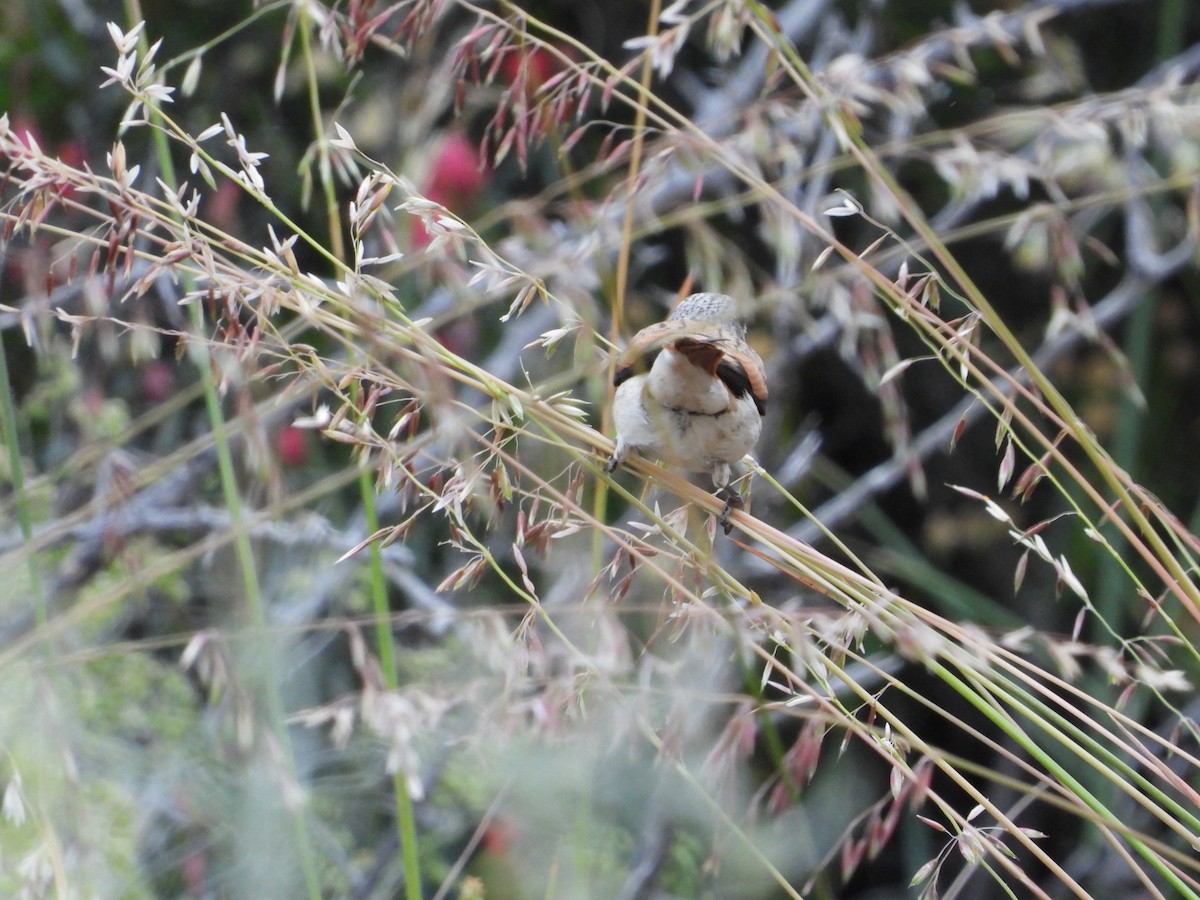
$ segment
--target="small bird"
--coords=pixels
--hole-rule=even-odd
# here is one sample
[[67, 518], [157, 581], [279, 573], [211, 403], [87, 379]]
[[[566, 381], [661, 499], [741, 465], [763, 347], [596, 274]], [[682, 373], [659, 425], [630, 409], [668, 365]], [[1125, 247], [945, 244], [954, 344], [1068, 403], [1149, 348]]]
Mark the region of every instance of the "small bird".
[[744, 327], [736, 320], [734, 299], [720, 293], [696, 293], [683, 300], [666, 320], [638, 331], [618, 361], [614, 377], [613, 420], [617, 431], [615, 452], [605, 468], [610, 473], [634, 451], [689, 471], [708, 472], [726, 504], [719, 521], [727, 535], [731, 510], [742, 506], [742, 497], [730, 486], [733, 466], [753, 448], [759, 437], [768, 393], [762, 358], [746, 343]]

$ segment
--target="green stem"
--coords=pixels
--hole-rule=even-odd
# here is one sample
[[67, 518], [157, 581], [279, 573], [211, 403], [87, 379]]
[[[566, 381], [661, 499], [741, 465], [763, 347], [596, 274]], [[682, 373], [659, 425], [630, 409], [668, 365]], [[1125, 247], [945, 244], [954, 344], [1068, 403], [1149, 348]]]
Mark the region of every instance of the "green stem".
[[[369, 571], [375, 622], [377, 652], [387, 689], [395, 691], [398, 687], [395, 641], [391, 626], [391, 618], [381, 552], [378, 542], [372, 542], [369, 547]], [[421, 900], [420, 858], [414, 806], [403, 774], [398, 772], [392, 776], [398, 830], [405, 875], [405, 895], [408, 900]], [[365, 514], [367, 534], [376, 534], [380, 528], [375, 499], [375, 488], [370, 468], [364, 468], [359, 475], [359, 491]], [[356, 384], [352, 389], [352, 399], [356, 399], [358, 388]]]
[[313, 121], [314, 141], [318, 158], [318, 176], [325, 196], [331, 252], [339, 260], [345, 261], [345, 248], [334, 183], [328, 142], [325, 133], [323, 117], [320, 105], [317, 74], [311, 46], [310, 23], [306, 4], [300, 4], [296, 7], [300, 12], [297, 27], [305, 63], [306, 82], [308, 87], [309, 110]]
[[[27, 545], [32, 545], [33, 537], [32, 521], [28, 497], [25, 490], [23, 466], [20, 450], [19, 431], [14, 397], [8, 374], [7, 357], [2, 333], [0, 335], [0, 433], [7, 448], [17, 516], [23, 539]], [[35, 600], [36, 623], [40, 629], [47, 622], [47, 605], [35, 552], [30, 552], [27, 556], [31, 592]]]
[[[223, 496], [229, 512], [235, 552], [243, 585], [254, 645], [260, 644], [267, 632], [266, 610], [237, 480], [225, 417], [212, 368], [212, 359], [206, 339], [202, 305], [194, 302], [190, 307], [190, 322], [196, 339], [188, 342], [189, 355], [199, 374], [214, 441]], [[284, 707], [277, 678], [264, 678], [261, 686], [269, 730], [277, 737], [286, 765], [294, 778], [297, 772], [295, 757], [285, 720]], [[322, 893], [306, 817], [302, 809], [296, 809], [292, 816], [309, 900], [319, 900]], [[157, 105], [146, 102], [146, 113], [151, 126], [151, 138], [162, 174], [162, 181], [172, 189], [178, 188], [178, 181]], [[131, 25], [144, 20], [139, 0], [125, 0], [126, 19]], [[144, 29], [139, 40], [139, 52], [143, 54], [149, 49]], [[185, 291], [194, 289], [194, 280], [185, 273]]]
[[[940, 663], [932, 667], [935, 674], [953, 688], [1005, 734], [1035, 759], [1056, 782], [1091, 809], [1107, 825], [1120, 826], [1120, 819], [1075, 776], [1034, 740], [1016, 721], [1001, 710], [999, 701], [980, 693], [974, 684], [969, 684]], [[1182, 896], [1196, 900], [1197, 896], [1163, 859], [1142, 841], [1127, 833], [1126, 839], [1134, 850], [1168, 881]], [[1021, 714], [1038, 727], [1052, 733], [1058, 733], [1050, 723], [1027, 706], [1020, 709]], [[1094, 765], [1094, 758], [1081, 754], [1088, 765]], [[1000, 686], [992, 683], [991, 690], [996, 691]]]

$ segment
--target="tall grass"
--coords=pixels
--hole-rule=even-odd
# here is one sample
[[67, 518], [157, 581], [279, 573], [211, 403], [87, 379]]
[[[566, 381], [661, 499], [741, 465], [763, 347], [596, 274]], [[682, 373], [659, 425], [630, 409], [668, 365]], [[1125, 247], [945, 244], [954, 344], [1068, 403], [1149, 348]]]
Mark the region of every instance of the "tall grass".
[[[2, 673], [0, 883], [9, 892], [143, 896], [844, 896], [874, 887], [930, 896], [1197, 896], [1196, 587], [1191, 480], [1163, 498], [1147, 421], [1172, 415], [1143, 349], [1131, 370], [1114, 336], [1121, 321], [1195, 279], [1197, 96], [1186, 56], [1109, 95], [1083, 92], [1063, 56], [1073, 39], [1042, 6], [964, 22], [871, 57], [885, 27], [864, 13], [851, 29], [821, 3], [720, 2], [653, 7], [640, 35], [612, 46], [555, 9], [421, 0], [389, 6], [273, 4], [185, 50], [166, 22], [109, 24], [102, 98], [122, 96], [103, 165], [68, 162], [7, 116], [0, 120], [5, 268], [0, 422], [6, 447]], [[610, 352], [689, 283], [742, 300], [773, 385], [764, 437], [747, 479], [754, 499], [728, 539], [715, 530], [719, 499], [649, 459], [607, 476]], [[294, 171], [265, 153], [272, 127], [219, 104], [231, 54], [255, 26], [281, 39], [273, 99], [307, 115]], [[835, 411], [887, 452], [853, 474], [841, 468], [832, 425], [804, 414], [834, 390], [856, 398]], [[1056, 99], [1010, 109], [984, 101], [1006, 79], [1015, 97]], [[1088, 364], [1109, 378], [1109, 396], [1088, 395]], [[897, 520], [895, 490], [927, 512]], [[982, 560], [971, 574], [950, 563], [954, 553]]]

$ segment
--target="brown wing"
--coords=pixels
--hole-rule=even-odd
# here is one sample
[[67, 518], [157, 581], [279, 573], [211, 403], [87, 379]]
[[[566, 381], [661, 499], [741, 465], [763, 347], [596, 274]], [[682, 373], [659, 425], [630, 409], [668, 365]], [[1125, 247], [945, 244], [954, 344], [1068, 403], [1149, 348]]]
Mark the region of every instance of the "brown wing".
[[682, 336], [673, 342], [673, 347], [696, 365], [722, 380], [737, 398], [747, 394], [752, 397], [760, 414], [765, 414], [765, 405], [768, 395], [765, 373], [761, 358], [744, 340], [737, 329], [728, 326], [714, 327], [710, 325], [702, 335], [690, 334]]
[[760, 415], [765, 415], [765, 404], [768, 397], [768, 392], [761, 360], [754, 351], [747, 347], [745, 349], [726, 353], [717, 365], [715, 373], [729, 388], [736, 398], [749, 393]]

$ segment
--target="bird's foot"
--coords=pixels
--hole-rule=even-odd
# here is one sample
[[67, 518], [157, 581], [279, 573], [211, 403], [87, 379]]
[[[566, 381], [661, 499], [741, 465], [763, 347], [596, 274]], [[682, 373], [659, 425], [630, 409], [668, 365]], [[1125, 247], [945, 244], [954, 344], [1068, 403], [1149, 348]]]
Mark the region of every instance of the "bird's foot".
[[725, 499], [725, 505], [717, 520], [726, 535], [730, 534], [732, 530], [732, 524], [729, 519], [733, 509], [744, 509], [744, 499], [738, 492], [728, 486], [718, 491], [717, 497], [724, 495]]
[[617, 454], [615, 454], [606, 462], [604, 469], [605, 472], [610, 474], [615, 471], [620, 464], [621, 460]]

